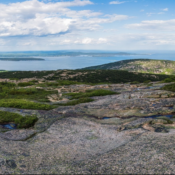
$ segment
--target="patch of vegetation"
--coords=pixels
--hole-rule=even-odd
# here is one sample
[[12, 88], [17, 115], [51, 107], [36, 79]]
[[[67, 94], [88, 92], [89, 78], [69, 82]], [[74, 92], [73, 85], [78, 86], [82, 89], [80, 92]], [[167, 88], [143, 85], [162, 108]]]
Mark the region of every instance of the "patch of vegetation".
[[[79, 69], [77, 70], [72, 70], [52, 71], [14, 71], [4, 72], [0, 73], [0, 78], [16, 78], [20, 79], [25, 78], [32, 78], [34, 77], [39, 78], [43, 78], [43, 77], [47, 80], [58, 80], [58, 84], [53, 84], [53, 86], [57, 86], [79, 84], [89, 84], [93, 85], [103, 83], [109, 83], [107, 84], [114, 83], [124, 83], [136, 81], [141, 82], [148, 81], [146, 80], [155, 81], [161, 81], [165, 79], [171, 77], [168, 75], [159, 74], [139, 73], [129, 72], [125, 70], [85, 70]], [[63, 77], [62, 74], [66, 74]], [[52, 84], [49, 85], [52, 86]]]
[[34, 82], [30, 81], [28, 82], [24, 82], [18, 83], [18, 86], [23, 87], [27, 86], [31, 86], [35, 84]]
[[161, 89], [161, 90], [165, 90], [175, 92], [175, 83], [172, 84], [163, 86]]
[[35, 116], [26, 116], [24, 117], [18, 114], [5, 111], [0, 111], [0, 124], [4, 124], [13, 123], [17, 124], [17, 127], [20, 128], [28, 128], [34, 126], [34, 125], [37, 121], [39, 119]]
[[84, 94], [83, 92], [77, 93], [67, 93], [64, 95], [71, 96], [71, 99], [77, 99], [89, 97], [98, 96], [103, 96], [108, 95], [119, 94], [117, 93], [109, 90], [99, 89], [97, 90], [87, 90]]
[[148, 86], [146, 87], [153, 86], [153, 83], [150, 83], [146, 85]]
[[71, 81], [75, 81], [84, 83], [89, 84], [87, 83], [92, 83], [96, 84], [101, 83], [125, 83], [130, 82], [137, 81], [141, 83], [148, 80], [153, 81], [159, 81], [164, 80], [164, 79], [169, 77], [169, 75], [152, 74], [134, 73], [126, 71], [118, 70], [74, 70], [78, 73], [82, 73], [74, 77], [68, 77], [67, 75], [67, 79]]
[[10, 80], [20, 80], [17, 78], [10, 78]]
[[14, 108], [27, 109], [35, 109], [46, 110], [53, 109], [54, 107], [50, 105], [46, 104], [42, 104], [34, 102], [21, 99], [0, 99], [0, 107], [10, 107]]
[[63, 80], [59, 80], [57, 81], [60, 86], [67, 85], [73, 85], [78, 84], [82, 84], [82, 83], [75, 81]]
[[15, 83], [5, 82], [0, 82], [0, 87], [6, 87], [11, 88], [16, 86], [16, 84]]
[[162, 119], [166, 121], [168, 125], [169, 124], [173, 124], [173, 121], [168, 118], [164, 116], [159, 116], [161, 117], [157, 117], [157, 119]]
[[139, 82], [138, 81], [134, 81], [129, 84], [139, 84]]
[[42, 89], [30, 88], [24, 88], [26, 89], [22, 88], [18, 89], [14, 87], [13, 88], [9, 88], [5, 86], [0, 86], [0, 99], [4, 99], [2, 98], [9, 99], [27, 99], [34, 100], [40, 102], [47, 102], [48, 100], [47, 96], [53, 94], [57, 93], [58, 92], [54, 90], [50, 91], [47, 91]]
[[68, 101], [67, 103], [63, 103], [57, 104], [60, 106], [69, 106], [76, 105], [82, 103], [86, 103], [94, 101], [93, 99], [89, 98], [80, 98], [76, 100]]
[[142, 83], [147, 84], [148, 84], [152, 81], [149, 80], [147, 80]]
[[175, 82], [175, 76], [170, 76], [170, 77], [163, 80], [163, 82], [167, 83], [171, 82]]
[[54, 87], [58, 86], [71, 85], [82, 84], [82, 83], [74, 81], [64, 80], [58, 80], [55, 82], [49, 82], [38, 84], [38, 86], [43, 87]]
[[129, 60], [124, 60], [111, 63], [95, 66], [83, 68], [85, 70], [103, 70], [101, 69], [105, 70], [109, 69], [116, 70], [124, 70], [132, 72], [148, 73], [157, 74], [157, 73], [162, 74], [175, 74], [173, 67], [175, 66], [175, 61], [163, 60], [144, 59], [131, 59]]
[[43, 76], [46, 76], [55, 72], [56, 71], [9, 71], [7, 72], [1, 72], [0, 74], [0, 78], [15, 78], [19, 79], [26, 78], [32, 78], [34, 77], [39, 78], [43, 78]]

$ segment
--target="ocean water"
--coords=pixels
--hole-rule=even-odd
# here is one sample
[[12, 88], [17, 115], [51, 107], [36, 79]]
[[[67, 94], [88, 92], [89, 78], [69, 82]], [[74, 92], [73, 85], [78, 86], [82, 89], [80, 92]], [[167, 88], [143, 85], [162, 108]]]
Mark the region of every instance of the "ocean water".
[[[39, 70], [48, 70], [69, 69], [75, 69], [104, 64], [118, 61], [122, 60], [133, 59], [138, 59], [146, 58], [151, 59], [170, 60], [175, 61], [175, 51], [147, 51], [125, 51], [128, 53], [135, 53], [139, 55], [129, 55], [110, 57], [101, 57], [81, 56], [63, 56], [59, 57], [43, 56], [45, 57], [40, 56], [34, 57], [37, 58], [43, 58], [46, 60], [44, 61], [0, 61], [0, 70], [23, 70], [27, 71], [32, 70], [32, 71]], [[143, 54], [148, 54], [146, 55], [141, 55]]]

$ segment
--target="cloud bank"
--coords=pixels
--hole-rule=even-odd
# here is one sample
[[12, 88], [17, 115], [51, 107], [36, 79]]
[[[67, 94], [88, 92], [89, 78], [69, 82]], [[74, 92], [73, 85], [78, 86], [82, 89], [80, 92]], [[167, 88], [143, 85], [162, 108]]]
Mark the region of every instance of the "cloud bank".
[[112, 1], [108, 3], [112, 5], [113, 4], [117, 5], [120, 4], [125, 3], [125, 1]]
[[159, 31], [174, 31], [175, 29], [175, 19], [170, 19], [172, 20], [156, 20], [142, 21], [141, 23], [137, 23], [126, 25], [127, 28], [134, 29], [150, 30], [156, 31], [154, 30]]
[[81, 6], [92, 5], [93, 2], [86, 0], [76, 0], [68, 2], [51, 2], [47, 3], [41, 2], [37, 0], [29, 0], [29, 1], [7, 4], [0, 4], [0, 37], [15, 36], [36, 36], [57, 35], [67, 33], [79, 30], [86, 30], [90, 31], [97, 30], [100, 26], [100, 24], [106, 23], [110, 23], [119, 20], [124, 20], [129, 18], [125, 15], [116, 15], [118, 14], [104, 16], [102, 13], [89, 10], [81, 10], [77, 11], [69, 9], [74, 6]]

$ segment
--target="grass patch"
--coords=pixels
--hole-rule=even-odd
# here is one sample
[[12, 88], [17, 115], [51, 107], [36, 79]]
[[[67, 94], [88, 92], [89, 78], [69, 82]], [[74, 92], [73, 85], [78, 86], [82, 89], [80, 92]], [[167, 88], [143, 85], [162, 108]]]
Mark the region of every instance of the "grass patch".
[[42, 104], [34, 102], [29, 101], [22, 99], [1, 99], [0, 102], [0, 107], [10, 107], [14, 108], [27, 109], [35, 109], [46, 110], [53, 109], [54, 107], [50, 105], [46, 104]]
[[96, 96], [103, 96], [108, 95], [119, 94], [117, 93], [109, 90], [99, 89], [97, 90], [87, 90], [84, 94], [83, 92], [77, 93], [67, 93], [64, 95], [71, 96], [71, 99], [75, 99], [84, 98]]
[[139, 84], [141, 82], [135, 81], [134, 81], [129, 84]]
[[24, 82], [18, 83], [18, 86], [22, 87], [35, 85], [35, 83], [31, 81], [29, 82]]
[[57, 105], [62, 106], [69, 106], [76, 105], [82, 103], [86, 103], [94, 101], [93, 99], [89, 98], [81, 98], [79, 99], [70, 101], [66, 103], [61, 103]]
[[47, 91], [43, 89], [29, 88], [22, 89], [21, 87], [21, 89], [9, 88], [5, 88], [3, 87], [0, 92], [0, 99], [4, 99], [2, 98], [9, 99], [25, 99], [34, 100], [40, 102], [48, 102], [48, 100], [47, 96], [52, 94], [56, 94], [59, 92], [52, 90], [54, 91]]
[[142, 83], [147, 84], [148, 84], [152, 81], [149, 80], [147, 80]]
[[31, 95], [37, 93], [37, 90], [35, 89], [12, 89], [8, 91], [8, 94], [11, 95]]
[[33, 126], [38, 119], [36, 116], [26, 116], [24, 117], [18, 114], [4, 111], [0, 111], [0, 124], [14, 123], [18, 125], [16, 126], [19, 128], [28, 128]]
[[167, 83], [171, 82], [175, 82], [175, 76], [171, 76], [167, 78], [162, 81], [162, 82]]
[[75, 81], [63, 80], [59, 80], [57, 81], [60, 86], [67, 85], [72, 85], [79, 84], [83, 84], [80, 82]]
[[83, 84], [82, 82], [73, 81], [65, 80], [58, 80], [55, 82], [48, 82], [39, 84], [36, 86], [45, 87], [54, 87], [59, 86], [70, 85]]
[[161, 90], [165, 90], [175, 92], [175, 83], [172, 84], [163, 86], [161, 89]]
[[5, 82], [0, 82], [0, 87], [6, 87], [11, 88], [16, 86], [16, 84], [15, 83]]

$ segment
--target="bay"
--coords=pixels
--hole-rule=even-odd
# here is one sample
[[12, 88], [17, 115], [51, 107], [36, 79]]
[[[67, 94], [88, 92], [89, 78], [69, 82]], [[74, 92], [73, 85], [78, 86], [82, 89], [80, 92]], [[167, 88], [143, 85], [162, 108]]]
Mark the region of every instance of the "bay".
[[[175, 61], [175, 51], [136, 51], [130, 52], [132, 51], [126, 51], [129, 53], [135, 53], [139, 55], [124, 55], [122, 56], [120, 55], [112, 57], [102, 57], [82, 56], [69, 56], [49, 57], [45, 57], [39, 56], [36, 58], [43, 58], [46, 60], [44, 61], [0, 61], [0, 70], [6, 70], [13, 71], [11, 70], [35, 71], [48, 70], [69, 69], [77, 69], [92, 66], [100, 65], [118, 61], [122, 60], [133, 59], [144, 59], [146, 58], [151, 59], [166, 60], [170, 60]], [[141, 55], [143, 54], [148, 54], [146, 55]]]

